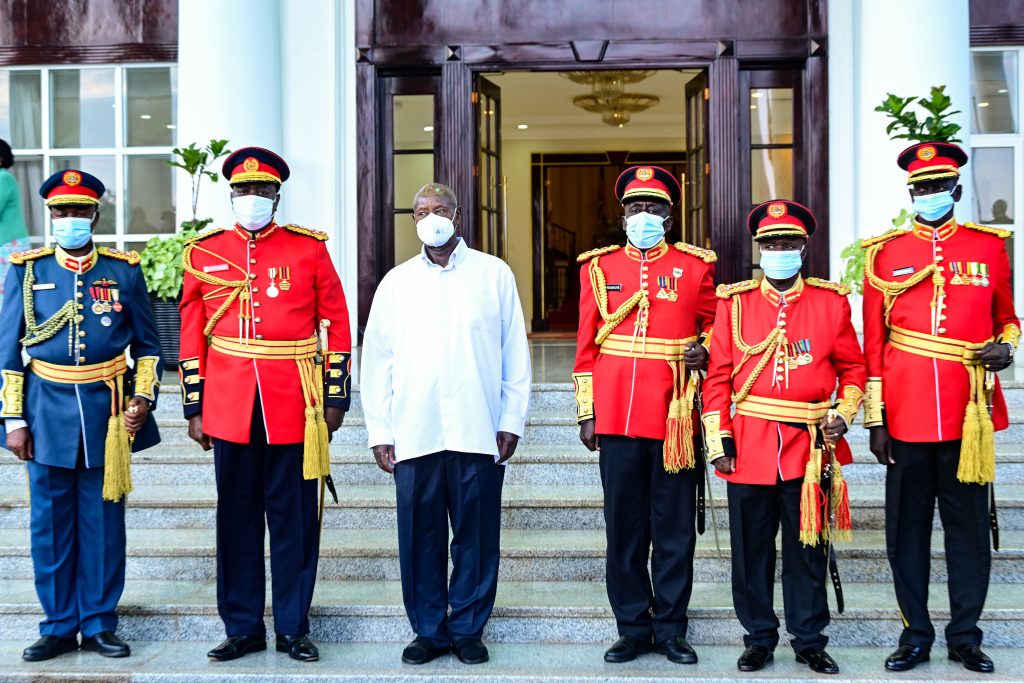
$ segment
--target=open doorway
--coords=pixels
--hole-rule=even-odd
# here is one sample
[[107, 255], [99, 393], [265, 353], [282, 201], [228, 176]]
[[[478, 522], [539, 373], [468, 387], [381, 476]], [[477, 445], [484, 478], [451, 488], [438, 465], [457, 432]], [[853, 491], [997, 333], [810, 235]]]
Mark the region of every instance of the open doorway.
[[710, 247], [707, 219], [707, 165], [706, 70], [696, 69], [635, 71], [514, 72], [478, 74], [475, 99], [477, 118], [479, 208], [483, 247], [507, 260], [516, 276], [525, 313], [534, 334], [570, 335], [578, 323], [579, 270], [576, 255], [601, 246], [624, 243], [620, 207], [614, 195], [614, 181], [627, 166], [647, 164], [662, 166], [674, 174], [684, 188], [683, 199], [673, 210], [675, 226], [668, 237]]

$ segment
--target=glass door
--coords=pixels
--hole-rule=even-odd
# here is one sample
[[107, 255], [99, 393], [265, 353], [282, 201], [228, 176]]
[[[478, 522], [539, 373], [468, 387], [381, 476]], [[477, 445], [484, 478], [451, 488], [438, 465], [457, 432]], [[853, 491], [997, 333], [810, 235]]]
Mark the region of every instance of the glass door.
[[476, 119], [479, 157], [473, 172], [478, 180], [481, 250], [506, 260], [507, 256], [505, 202], [505, 179], [502, 174], [501, 159], [501, 111], [500, 88], [482, 76], [477, 76], [473, 99]]
[[686, 166], [684, 188], [685, 207], [683, 241], [705, 248], [711, 248], [708, 226], [709, 181], [710, 167], [708, 155], [708, 114], [709, 94], [707, 72], [703, 71], [685, 85]]

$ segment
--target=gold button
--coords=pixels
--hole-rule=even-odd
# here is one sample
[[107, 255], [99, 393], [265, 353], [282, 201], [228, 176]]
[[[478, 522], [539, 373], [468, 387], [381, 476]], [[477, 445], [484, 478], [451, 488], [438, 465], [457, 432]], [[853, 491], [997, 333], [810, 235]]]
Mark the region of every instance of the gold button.
[[86, 336], [86, 332], [83, 330], [84, 331], [79, 331], [78, 336], [80, 337], [84, 337]]
[[643, 273], [641, 276], [642, 280], [647, 280], [648, 278], [648, 277], [647, 273]]
[[76, 298], [81, 298], [83, 297], [83, 293], [81, 292], [76, 292]]
[[78, 305], [77, 303], [77, 308], [80, 310], [84, 308], [84, 305], [79, 303]]
[[944, 257], [940, 255], [938, 256], [936, 256], [935, 259], [936, 262], [940, 262], [944, 260]]
[[83, 356], [79, 356], [78, 360], [80, 363], [86, 361], [86, 358]]
[[261, 305], [259, 301], [254, 301], [253, 304], [253, 306], [257, 308]]
[[80, 287], [84, 285], [83, 281], [79, 280], [75, 283]]
[[255, 323], [260, 323], [261, 321], [261, 317], [257, 317], [253, 319]]
[[84, 349], [86, 348], [86, 344], [84, 343], [80, 343], [78, 346], [79, 349]]
[[250, 258], [250, 263], [252, 264], [256, 264], [257, 262], [255, 258]]
[[784, 311], [779, 313], [779, 318], [784, 319], [786, 318], [786, 314]]
[[259, 292], [259, 288], [255, 286], [254, 286], [250, 288], [253, 293], [257, 293]]
[[942, 251], [942, 247], [940, 246], [936, 246], [935, 249], [935, 251], [941, 253]]
[[249, 279], [253, 280], [256, 279], [257, 275], [254, 273], [249, 273]]
[[946, 328], [942, 327], [940, 327], [939, 329], [938, 327], [938, 331], [940, 334], [946, 332]]
[[649, 294], [648, 290], [644, 289], [643, 288], [642, 293], [643, 295], [647, 295]]
[[940, 315], [939, 318], [939, 320], [943, 320], [947, 319], [947, 316], [943, 315]]
[[263, 335], [261, 335], [257, 334], [255, 338], [258, 340], [263, 340]]

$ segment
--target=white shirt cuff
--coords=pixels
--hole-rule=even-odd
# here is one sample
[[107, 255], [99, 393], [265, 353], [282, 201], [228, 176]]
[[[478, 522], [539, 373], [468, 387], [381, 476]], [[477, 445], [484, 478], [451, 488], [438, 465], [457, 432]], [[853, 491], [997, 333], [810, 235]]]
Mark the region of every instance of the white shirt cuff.
[[378, 445], [394, 445], [394, 438], [393, 433], [388, 429], [377, 428], [368, 430], [368, 447], [371, 448]]
[[5, 427], [7, 434], [18, 429], [29, 427], [26, 421], [22, 419], [14, 418], [5, 418]]

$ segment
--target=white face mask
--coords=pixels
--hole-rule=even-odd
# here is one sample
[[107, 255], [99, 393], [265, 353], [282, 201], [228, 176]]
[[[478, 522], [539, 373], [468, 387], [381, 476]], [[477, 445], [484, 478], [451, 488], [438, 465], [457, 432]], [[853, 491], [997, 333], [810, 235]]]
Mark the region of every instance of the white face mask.
[[417, 235], [424, 245], [431, 247], [439, 247], [447, 243], [454, 233], [454, 225], [451, 219], [432, 213], [430, 213], [416, 223]]
[[274, 200], [269, 198], [256, 195], [240, 195], [232, 198], [232, 206], [236, 221], [242, 228], [251, 231], [257, 231], [267, 226], [272, 220], [274, 213]]

